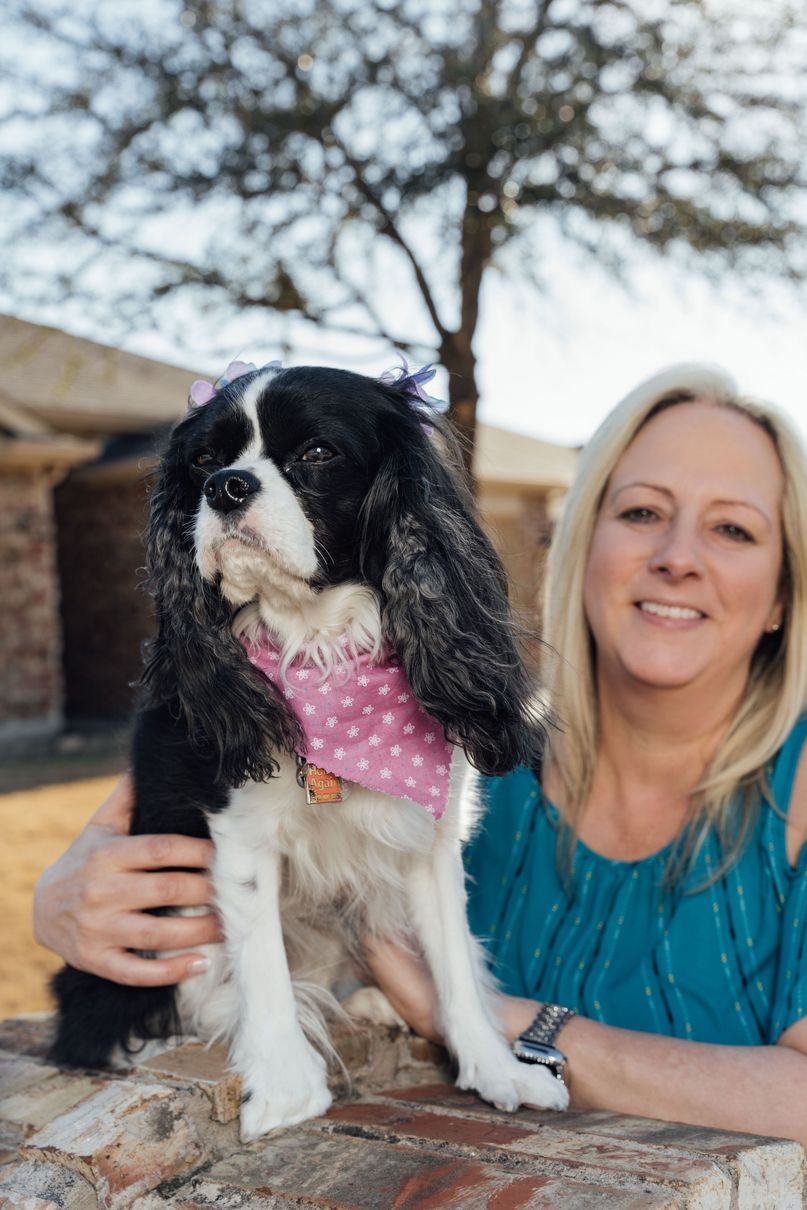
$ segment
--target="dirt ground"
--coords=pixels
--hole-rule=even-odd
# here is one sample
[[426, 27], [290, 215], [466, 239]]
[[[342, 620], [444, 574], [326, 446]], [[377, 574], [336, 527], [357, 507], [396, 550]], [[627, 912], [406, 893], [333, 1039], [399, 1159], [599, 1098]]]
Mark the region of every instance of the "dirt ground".
[[35, 944], [32, 936], [31, 911], [33, 889], [40, 872], [65, 849], [109, 792], [118, 778], [106, 776], [90, 778], [0, 794], [0, 836], [4, 837], [0, 851], [0, 915], [3, 943], [0, 947], [0, 1019], [22, 1012], [37, 1011], [50, 1007], [46, 981], [61, 964], [59, 958]]

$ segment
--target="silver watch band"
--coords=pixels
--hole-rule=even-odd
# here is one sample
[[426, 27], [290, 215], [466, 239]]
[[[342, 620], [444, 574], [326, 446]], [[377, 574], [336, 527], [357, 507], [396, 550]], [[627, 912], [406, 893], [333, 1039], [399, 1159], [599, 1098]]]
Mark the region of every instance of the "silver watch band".
[[576, 1015], [575, 1011], [569, 1008], [550, 1003], [545, 1003], [541, 1007], [530, 1026], [519, 1036], [522, 1041], [548, 1046], [554, 1046], [558, 1034], [568, 1021]]

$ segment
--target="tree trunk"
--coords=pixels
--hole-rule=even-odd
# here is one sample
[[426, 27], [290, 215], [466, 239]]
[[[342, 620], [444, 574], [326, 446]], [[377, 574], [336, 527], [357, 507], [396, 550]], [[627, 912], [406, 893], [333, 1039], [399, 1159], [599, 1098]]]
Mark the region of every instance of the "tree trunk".
[[472, 464], [476, 433], [476, 413], [479, 396], [476, 378], [476, 357], [473, 350], [473, 342], [478, 320], [482, 276], [491, 256], [492, 246], [492, 227], [490, 218], [480, 211], [477, 204], [478, 192], [470, 191], [463, 216], [461, 240], [460, 285], [461, 302], [459, 330], [449, 334], [441, 345], [441, 359], [449, 374], [449, 415], [458, 430], [463, 443], [463, 453], [468, 472], [472, 477]]
[[476, 380], [476, 359], [470, 346], [463, 348], [458, 347], [462, 334], [454, 333], [450, 341], [443, 344], [440, 353], [441, 361], [449, 376], [449, 404], [448, 415], [460, 437], [464, 461], [469, 474], [473, 478], [472, 466], [476, 434], [476, 413], [479, 396]]

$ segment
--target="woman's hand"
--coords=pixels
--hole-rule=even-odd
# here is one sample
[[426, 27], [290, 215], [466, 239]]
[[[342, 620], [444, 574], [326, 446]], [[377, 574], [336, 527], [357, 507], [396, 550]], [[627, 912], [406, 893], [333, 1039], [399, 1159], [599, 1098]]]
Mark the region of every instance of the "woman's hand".
[[212, 910], [192, 917], [154, 916], [144, 909], [163, 906], [195, 906], [211, 904], [213, 896], [209, 873], [189, 873], [186, 869], [210, 870], [214, 850], [211, 841], [177, 835], [128, 835], [134, 794], [131, 777], [126, 774], [66, 852], [41, 875], [34, 894], [34, 936], [39, 943], [63, 957], [72, 966], [120, 983], [136, 986], [170, 985], [205, 969], [208, 961], [199, 953], [185, 952], [172, 958], [146, 959], [129, 950], [188, 950], [223, 939], [218, 918]]
[[436, 991], [432, 977], [425, 960], [412, 949], [385, 939], [374, 938], [366, 940], [364, 952], [366, 966], [373, 980], [384, 993], [395, 1011], [402, 1017], [414, 1032], [431, 1041], [442, 1043], [443, 1039], [438, 1026]]

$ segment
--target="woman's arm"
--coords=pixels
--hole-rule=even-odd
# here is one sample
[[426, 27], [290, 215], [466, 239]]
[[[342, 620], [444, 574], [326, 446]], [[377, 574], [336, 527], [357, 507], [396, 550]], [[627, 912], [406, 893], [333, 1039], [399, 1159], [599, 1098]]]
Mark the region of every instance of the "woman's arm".
[[[206, 960], [198, 953], [188, 952], [166, 959], [145, 959], [129, 950], [184, 950], [221, 940], [218, 917], [212, 912], [190, 917], [155, 916], [144, 909], [155, 907], [204, 905], [212, 902], [212, 886], [207, 873], [214, 854], [211, 841], [176, 835], [131, 836], [128, 831], [134, 795], [130, 776], [122, 779], [67, 851], [41, 875], [34, 894], [34, 933], [36, 940], [77, 968], [120, 983], [143, 986], [169, 985], [199, 972]], [[186, 872], [195, 869], [206, 873]]]
[[595, 1108], [726, 1129], [794, 1139], [807, 1146], [807, 1053], [792, 1044], [802, 1023], [788, 1031], [778, 1046], [728, 1046], [686, 1041], [612, 1027], [576, 1016], [560, 1032], [557, 1044], [569, 1057], [571, 1103], [578, 1108]]
[[[597, 1109], [793, 1139], [807, 1147], [807, 1018], [788, 1029], [776, 1046], [740, 1047], [691, 1042], [617, 1028], [576, 1016], [561, 1030], [556, 1043], [568, 1056], [571, 1103], [574, 1108]], [[441, 1042], [433, 983], [425, 963], [402, 948], [386, 943], [373, 946], [366, 954], [370, 971], [396, 1010], [420, 1035]], [[533, 1000], [499, 995], [496, 1006], [504, 1031], [511, 1040], [530, 1025], [540, 1006]]]

